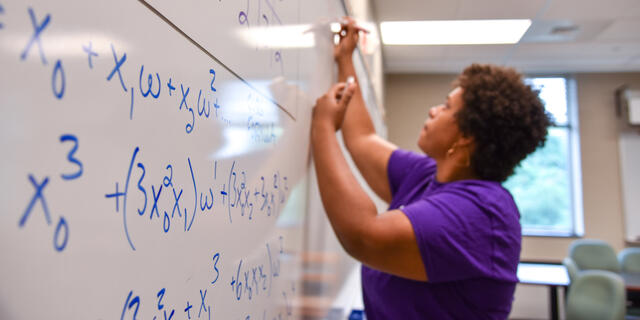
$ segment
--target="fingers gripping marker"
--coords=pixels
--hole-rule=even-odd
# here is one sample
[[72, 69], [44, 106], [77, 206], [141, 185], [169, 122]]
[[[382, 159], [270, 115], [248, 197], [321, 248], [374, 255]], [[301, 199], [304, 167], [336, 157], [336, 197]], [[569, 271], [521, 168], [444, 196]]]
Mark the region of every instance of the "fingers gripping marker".
[[353, 76], [349, 76], [346, 81], [345, 87], [343, 88], [341, 92], [340, 99], [342, 99], [346, 93], [349, 87], [354, 83], [355, 83], [355, 79]]

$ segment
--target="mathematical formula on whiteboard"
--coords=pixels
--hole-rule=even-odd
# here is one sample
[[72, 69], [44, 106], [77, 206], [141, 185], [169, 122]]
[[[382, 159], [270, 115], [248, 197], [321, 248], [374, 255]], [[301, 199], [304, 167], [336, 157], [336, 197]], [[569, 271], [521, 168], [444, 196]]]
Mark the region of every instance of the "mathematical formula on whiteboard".
[[[274, 320], [320, 317], [331, 309], [344, 281], [343, 266], [355, 264], [342, 252], [338, 253], [340, 267], [321, 260], [305, 261], [305, 252], [310, 251], [312, 257], [336, 257], [333, 234], [325, 218], [310, 169], [309, 130], [313, 102], [336, 80], [330, 24], [345, 15], [342, 1], [259, 0], [167, 1], [36, 1], [0, 0], [0, 109], [0, 143], [2, 162], [0, 169], [0, 253], [4, 256], [0, 276], [0, 319], [251, 319]], [[384, 129], [362, 60], [357, 58], [355, 68], [376, 127]], [[305, 289], [305, 271], [331, 283], [314, 283]]]
[[[257, 48], [241, 48], [234, 53], [244, 64], [233, 69], [183, 35], [144, 3], [131, 1], [69, 1], [62, 4], [39, 1], [28, 3], [1, 0], [0, 5], [0, 59], [3, 69], [0, 86], [2, 149], [0, 217], [3, 289], [0, 293], [0, 318], [15, 319], [54, 318], [77, 319], [284, 319], [300, 317], [295, 306], [300, 294], [301, 253], [303, 242], [303, 223], [307, 205], [308, 131], [311, 108], [309, 94], [301, 90], [303, 82], [297, 75], [297, 61], [292, 59], [292, 71], [288, 75], [284, 52], [270, 47], [258, 48], [265, 61], [250, 58]], [[224, 2], [219, 11], [237, 21], [239, 10]], [[288, 11], [270, 8], [271, 15], [296, 20]], [[247, 71], [257, 69], [260, 77]]]

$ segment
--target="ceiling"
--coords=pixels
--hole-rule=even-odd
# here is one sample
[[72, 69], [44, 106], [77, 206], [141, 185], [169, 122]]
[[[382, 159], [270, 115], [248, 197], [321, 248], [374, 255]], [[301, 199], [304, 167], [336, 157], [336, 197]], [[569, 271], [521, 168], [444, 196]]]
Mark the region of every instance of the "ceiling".
[[372, 0], [374, 12], [378, 21], [421, 20], [502, 19], [532, 19], [532, 24], [519, 43], [510, 45], [400, 46], [383, 45], [384, 68], [386, 73], [458, 73], [466, 66], [474, 62], [508, 65], [528, 73], [612, 72], [629, 71], [640, 71], [640, 0], [413, 0]]

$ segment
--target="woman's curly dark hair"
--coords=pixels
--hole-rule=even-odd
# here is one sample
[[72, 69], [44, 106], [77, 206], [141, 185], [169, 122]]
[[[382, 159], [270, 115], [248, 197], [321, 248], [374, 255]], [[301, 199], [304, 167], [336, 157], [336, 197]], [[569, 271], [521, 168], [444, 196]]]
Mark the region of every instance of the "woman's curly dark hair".
[[515, 167], [529, 154], [545, 144], [547, 129], [551, 122], [550, 118], [538, 96], [538, 91], [534, 90], [523, 82], [522, 75], [513, 69], [493, 65], [473, 64], [465, 69], [454, 83], [463, 89], [463, 100], [464, 106], [456, 115], [459, 127], [463, 135], [473, 137], [475, 142], [475, 148], [470, 161], [472, 168], [480, 179], [502, 182], [508, 178], [514, 171]]

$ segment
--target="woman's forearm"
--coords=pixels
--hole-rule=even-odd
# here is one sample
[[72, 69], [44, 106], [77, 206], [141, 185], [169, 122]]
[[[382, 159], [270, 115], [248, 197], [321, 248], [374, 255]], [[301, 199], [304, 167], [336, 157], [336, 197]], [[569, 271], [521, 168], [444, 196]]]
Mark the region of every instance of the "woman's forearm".
[[363, 97], [358, 78], [356, 77], [355, 70], [351, 57], [348, 59], [344, 58], [337, 60], [338, 68], [338, 82], [345, 82], [349, 76], [353, 76], [358, 84], [353, 96], [349, 103], [343, 124], [342, 131], [346, 146], [352, 152], [353, 152], [361, 138], [366, 137], [371, 135], [375, 135], [375, 128], [368, 111]]
[[[342, 132], [346, 147], [360, 172], [369, 185], [380, 198], [386, 201], [391, 201], [391, 193], [387, 176], [386, 168], [389, 157], [396, 146], [383, 139], [376, 134], [375, 129], [358, 84], [345, 112], [345, 117], [342, 124]], [[340, 78], [345, 78], [349, 76], [355, 76], [355, 70], [351, 58], [347, 59], [337, 59], [339, 74]]]
[[355, 257], [358, 253], [358, 249], [362, 247], [362, 243], [364, 232], [363, 227], [369, 219], [375, 219], [377, 210], [373, 202], [364, 191], [352, 173], [343, 155], [337, 140], [334, 129], [321, 123], [313, 123], [312, 128], [312, 145], [315, 165], [322, 202], [331, 224], [337, 236], [345, 250]]

